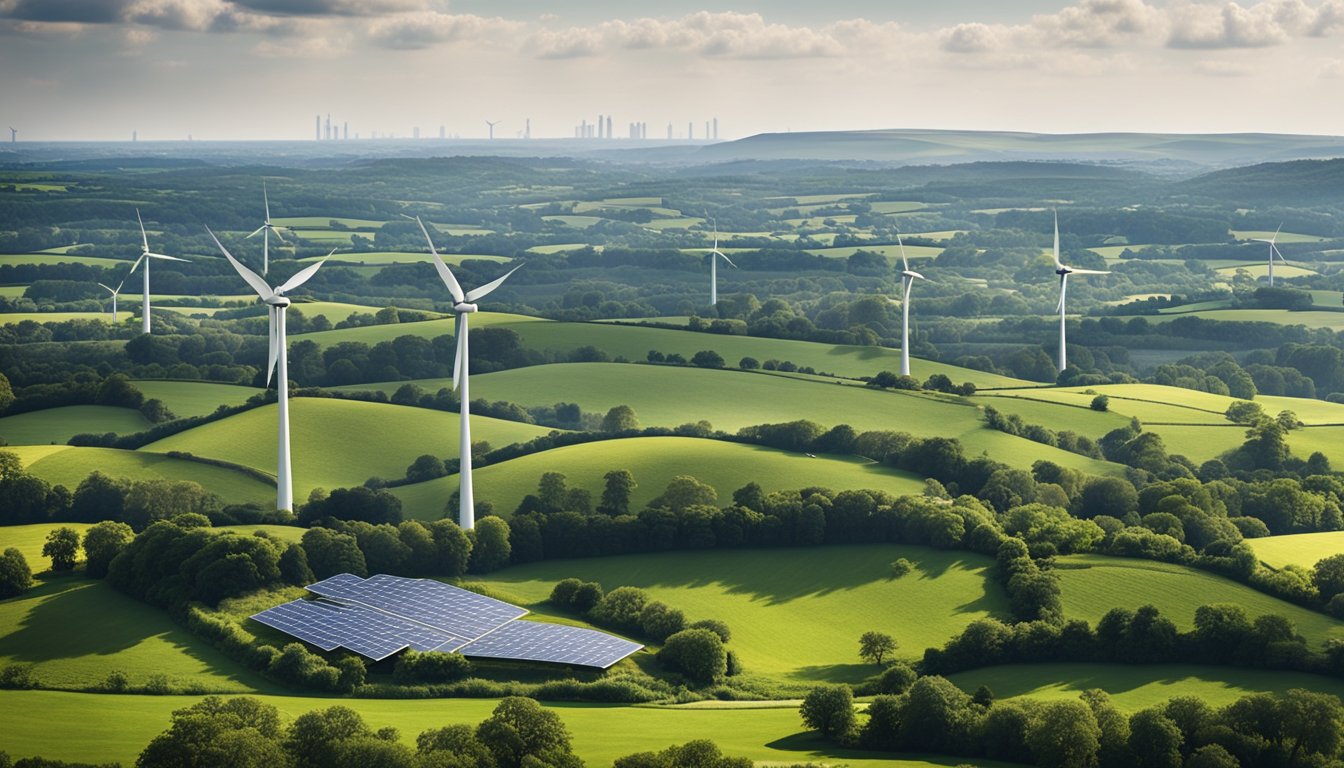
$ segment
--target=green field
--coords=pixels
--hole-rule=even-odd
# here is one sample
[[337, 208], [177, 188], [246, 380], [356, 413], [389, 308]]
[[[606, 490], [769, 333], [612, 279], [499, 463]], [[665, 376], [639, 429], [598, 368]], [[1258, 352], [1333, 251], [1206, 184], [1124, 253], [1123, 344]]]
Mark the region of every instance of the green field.
[[[430, 453], [443, 457], [455, 457], [458, 443], [458, 414], [396, 405], [317, 398], [291, 399], [291, 438], [296, 501], [302, 501], [314, 487], [332, 488], [359, 485], [372, 476], [393, 479], [403, 477], [408, 466], [420, 455]], [[277, 408], [274, 404], [257, 408], [156, 441], [137, 452], [150, 454], [182, 451], [252, 467], [273, 475], [276, 467], [277, 442], [276, 438]], [[550, 432], [548, 428], [473, 416], [473, 438], [500, 447]]]
[[[18, 313], [0, 313], [0, 325], [11, 324], [16, 324], [26, 321], [31, 321], [39, 323], [59, 323], [74, 320], [101, 320], [111, 324], [112, 320], [110, 312], [22, 312]], [[133, 313], [122, 311], [119, 315], [119, 321], [126, 324], [131, 318]], [[138, 313], [134, 317], [139, 318]]]
[[75, 264], [101, 267], [105, 269], [115, 269], [121, 267], [129, 268], [134, 262], [128, 260], [105, 257], [81, 256], [50, 252], [33, 254], [0, 254], [0, 265], [40, 265]]
[[1046, 663], [990, 667], [951, 675], [950, 679], [969, 693], [986, 684], [999, 699], [1022, 697], [1051, 700], [1075, 698], [1086, 689], [1099, 688], [1108, 692], [1117, 708], [1130, 713], [1161, 703], [1178, 696], [1196, 696], [1216, 708], [1231, 703], [1242, 696], [1263, 692], [1281, 693], [1293, 688], [1304, 688], [1344, 697], [1344, 682], [1328, 677], [1303, 673], [1189, 665], [1132, 665]]
[[32, 571], [37, 574], [50, 568], [50, 561], [40, 553], [50, 531], [59, 527], [68, 527], [74, 529], [82, 534], [92, 524], [86, 523], [39, 523], [24, 525], [0, 526], [0, 550], [14, 547], [20, 550]]
[[[451, 318], [416, 322], [374, 325], [290, 335], [291, 344], [298, 340], [310, 340], [322, 347], [344, 342], [360, 342], [372, 345], [382, 341], [390, 341], [402, 335], [413, 335], [429, 338], [454, 334], [455, 319]], [[514, 328], [531, 323], [546, 323], [550, 321], [519, 315], [483, 312], [473, 315], [470, 321], [471, 328], [477, 328], [495, 325], [507, 325]], [[376, 311], [366, 307], [360, 311]]]
[[[608, 765], [624, 754], [658, 749], [696, 739], [711, 739], [727, 753], [773, 764], [823, 761], [852, 768], [929, 768], [965, 764], [965, 759], [912, 755], [905, 759], [877, 759], [866, 753], [840, 749], [805, 732], [795, 708], [739, 709], [707, 709], [578, 704], [551, 704], [571, 732], [575, 751], [594, 767]], [[0, 721], [8, 726], [0, 732], [0, 748], [14, 757], [36, 755], [57, 759], [85, 761], [118, 760], [130, 766], [147, 743], [168, 726], [170, 712], [193, 705], [200, 698], [185, 696], [146, 696], [0, 690]], [[341, 704], [358, 710], [372, 728], [394, 727], [409, 746], [421, 731], [456, 723], [475, 724], [488, 717], [498, 700], [484, 699], [379, 700], [274, 696], [258, 697], [278, 708], [286, 722], [306, 712]], [[50, 738], [52, 722], [80, 724], [59, 739]], [[1007, 764], [976, 760], [980, 768], [1013, 768]]]
[[1276, 238], [1276, 243], [1313, 243], [1325, 241], [1329, 238], [1312, 235], [1280, 231], [1276, 235], [1275, 231], [1260, 231], [1234, 230], [1230, 232], [1234, 238], [1243, 240]]
[[306, 216], [304, 217], [277, 217], [272, 220], [277, 226], [286, 227], [309, 228], [330, 228], [332, 222], [334, 221], [345, 227], [352, 229], [380, 229], [386, 221], [351, 218], [318, 216]]
[[1204, 604], [1227, 603], [1239, 605], [1252, 617], [1272, 613], [1288, 617], [1312, 647], [1319, 649], [1329, 637], [1344, 637], [1344, 623], [1317, 612], [1305, 609], [1225, 578], [1187, 567], [1150, 561], [1091, 555], [1060, 557], [1057, 567], [1061, 582], [1064, 613], [1067, 618], [1083, 619], [1094, 624], [1112, 607], [1135, 609], [1146, 604], [1154, 605], [1183, 631], [1192, 629], [1195, 609]]
[[[376, 314], [384, 306], [377, 306], [331, 302], [306, 302], [293, 304], [291, 309], [298, 309], [308, 318], [322, 316], [333, 323], [345, 320], [352, 314], [358, 313], [369, 314]], [[433, 316], [442, 318], [443, 314], [425, 310], [416, 310], [426, 312]]]
[[573, 228], [586, 229], [605, 220], [597, 216], [575, 215], [549, 215], [542, 217], [542, 220], [547, 222], [556, 223]]
[[1310, 568], [1323, 558], [1344, 553], [1344, 531], [1325, 532], [1272, 536], [1247, 540], [1261, 561], [1272, 567], [1279, 568], [1291, 564]]
[[[1268, 274], [1268, 268], [1267, 264], [1251, 264], [1221, 267], [1213, 270], [1218, 274], [1230, 277], [1243, 270], [1253, 277], [1258, 278], [1265, 278]], [[1274, 269], [1276, 278], [1289, 278], [1315, 275], [1320, 274], [1312, 269], [1286, 264], [1277, 264]], [[1245, 311], [1257, 311], [1255, 310], [1241, 310]]]
[[20, 446], [11, 448], [23, 460], [26, 470], [54, 485], [61, 484], [73, 491], [83, 479], [95, 470], [111, 476], [140, 480], [161, 479], [195, 481], [227, 502], [254, 502], [265, 503], [274, 499], [274, 487], [236, 470], [147, 452], [104, 448], [57, 446]]
[[[1230, 425], [1225, 427], [1205, 426], [1160, 426], [1153, 430], [1161, 434], [1168, 452], [1183, 454], [1197, 464], [1219, 456], [1228, 450], [1238, 447], [1246, 441], [1246, 428]], [[1344, 466], [1344, 426], [1309, 426], [1288, 432], [1287, 441], [1293, 455], [1305, 459], [1313, 452], [1321, 452], [1336, 466]]]
[[[847, 258], [860, 250], [877, 253], [886, 257], [889, 263], [900, 263], [901, 251], [897, 244], [896, 245], [851, 246], [810, 250], [807, 252], [831, 258]], [[931, 259], [941, 254], [944, 249], [939, 247], [916, 245], [904, 245], [904, 251], [907, 259]]]
[[[555, 582], [570, 577], [599, 581], [608, 590], [618, 586], [636, 586], [692, 618], [718, 618], [728, 623], [733, 633], [729, 646], [739, 655], [747, 674], [771, 676], [802, 684], [836, 680], [857, 681], [874, 673], [877, 668], [858, 659], [858, 637], [867, 630], [883, 630], [898, 639], [900, 658], [919, 659], [926, 647], [941, 645], [975, 619], [1006, 613], [1006, 597], [986, 576], [991, 559], [972, 554], [893, 545], [861, 545], [857, 546], [761, 550], [685, 552], [547, 562], [518, 566], [490, 574], [485, 581], [528, 604], [546, 600]], [[889, 562], [904, 556], [916, 564], [915, 571], [897, 580], [890, 577]]]
[[[394, 264], [432, 263], [432, 257], [429, 253], [409, 252], [387, 252], [361, 252], [339, 253], [331, 257], [332, 264], [350, 264], [384, 266]], [[441, 258], [448, 264], [457, 265], [468, 260], [492, 261], [502, 263], [511, 261], [510, 257], [492, 255], [455, 254], [440, 253]], [[324, 256], [302, 258], [300, 262], [312, 262], [322, 260]]]
[[[741, 444], [685, 437], [650, 437], [600, 441], [550, 450], [474, 470], [474, 488], [477, 501], [490, 501], [501, 515], [511, 515], [526, 494], [535, 493], [540, 476], [548, 471], [565, 473], [569, 486], [589, 489], [595, 501], [600, 499], [606, 472], [618, 469], [630, 469], [639, 485], [631, 501], [636, 510], [661, 493], [675, 476], [691, 475], [718, 490], [720, 504], [731, 503], [732, 492], [754, 481], [768, 491], [818, 486], [835, 489], [856, 488], [880, 489], [898, 495], [919, 493], [924, 486], [920, 478], [860, 458], [822, 455], [812, 459], [803, 454]], [[454, 475], [431, 481], [390, 489], [402, 500], [406, 516], [433, 520], [441, 516], [450, 494], [458, 488], [459, 478]], [[480, 434], [473, 416], [473, 439]]]
[[102, 434], [112, 432], [124, 435], [142, 431], [154, 425], [136, 409], [109, 406], [89, 405], [73, 405], [31, 412], [0, 418], [0, 438], [12, 445], [64, 444], [74, 435], [84, 433]]
[[179, 418], [207, 415], [214, 412], [221, 405], [233, 406], [242, 404], [264, 390], [251, 387], [210, 382], [161, 380], [136, 380], [133, 385], [144, 394], [146, 399], [158, 398]]

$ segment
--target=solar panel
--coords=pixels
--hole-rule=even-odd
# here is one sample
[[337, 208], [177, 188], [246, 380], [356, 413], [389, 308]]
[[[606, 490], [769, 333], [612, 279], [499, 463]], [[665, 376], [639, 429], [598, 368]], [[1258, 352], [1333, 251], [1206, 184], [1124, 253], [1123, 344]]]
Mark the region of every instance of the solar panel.
[[641, 649], [642, 645], [599, 631], [577, 627], [529, 621], [513, 621], [490, 633], [463, 646], [459, 652], [468, 656], [477, 657], [537, 661], [606, 668]]
[[526, 609], [432, 580], [379, 575], [366, 579], [350, 574], [339, 574], [307, 587], [319, 600], [295, 600], [256, 614], [251, 618], [327, 651], [342, 647], [377, 661], [409, 648], [421, 651], [456, 651], [472, 657], [538, 661], [607, 668], [638, 650], [643, 646], [596, 630], [520, 620]]

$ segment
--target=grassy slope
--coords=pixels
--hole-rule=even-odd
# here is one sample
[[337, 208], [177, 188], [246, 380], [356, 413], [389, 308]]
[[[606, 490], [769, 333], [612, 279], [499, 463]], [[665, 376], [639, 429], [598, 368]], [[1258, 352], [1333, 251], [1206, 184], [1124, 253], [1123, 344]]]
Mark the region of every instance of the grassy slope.
[[1112, 607], [1135, 609], [1146, 604], [1154, 605], [1183, 631], [1191, 630], [1196, 607], [1213, 603], [1230, 603], [1240, 605], [1253, 618], [1270, 612], [1289, 618], [1313, 647], [1319, 648], [1328, 637], [1344, 637], [1344, 623], [1319, 613], [1296, 606], [1222, 577], [1185, 567], [1143, 560], [1118, 558], [1093, 555], [1078, 555], [1060, 558], [1058, 562], [1064, 612], [1067, 617], [1084, 619], [1094, 624]]
[[[509, 515], [527, 493], [535, 493], [540, 475], [551, 470], [566, 474], [568, 486], [588, 489], [596, 502], [600, 498], [606, 473], [616, 469], [630, 469], [639, 485], [631, 501], [636, 510], [663, 492], [670, 479], [687, 473], [718, 489], [720, 504], [730, 503], [732, 492], [754, 480], [768, 491], [800, 488], [813, 485], [834, 488], [874, 488], [900, 495], [921, 492], [923, 482], [912, 475], [854, 457], [822, 456], [810, 459], [804, 455], [755, 446], [685, 437], [661, 437], [610, 440], [559, 448], [474, 470], [474, 488], [477, 501], [490, 501], [501, 514]], [[441, 516], [450, 494], [458, 488], [458, 477], [454, 475], [390, 490], [403, 501], [406, 516], [432, 520]]]
[[[342, 487], [362, 484], [370, 476], [394, 478], [403, 477], [407, 467], [421, 454], [456, 457], [458, 422], [457, 414], [386, 404], [313, 398], [291, 399], [291, 438], [296, 498], [303, 499], [313, 487]], [[146, 446], [141, 452], [183, 451], [242, 464], [273, 474], [275, 470], [277, 406], [268, 405], [174, 435]], [[473, 438], [501, 446], [525, 440], [551, 431], [537, 426], [473, 416]]]
[[[1163, 438], [1168, 451], [1185, 455], [1197, 464], [1216, 457], [1229, 450], [1241, 445], [1246, 439], [1246, 427], [1229, 425], [1224, 427], [1206, 426], [1163, 426], [1154, 428]], [[1344, 465], [1344, 426], [1315, 426], [1294, 430], [1288, 434], [1287, 441], [1293, 455], [1306, 459], [1313, 452], [1321, 452], [1336, 466]]]
[[[715, 740], [727, 754], [784, 764], [819, 760], [859, 768], [927, 768], [965, 764], [965, 759], [911, 756], [906, 759], [876, 759], [826, 744], [805, 733], [796, 709], [674, 709], [581, 704], [552, 704], [570, 731], [575, 751], [593, 766], [609, 765], [619, 756], [701, 738]], [[38, 754], [57, 759], [91, 761], [118, 760], [129, 766], [148, 741], [168, 726], [171, 711], [193, 705], [199, 697], [98, 695], [37, 691], [0, 691], [0, 720], [8, 726], [0, 731], [0, 748], [16, 757]], [[476, 724], [487, 717], [498, 701], [487, 699], [384, 700], [334, 700], [327, 698], [264, 696], [263, 700], [278, 707], [287, 722], [302, 713], [339, 704], [358, 710], [372, 728], [395, 727], [409, 746], [421, 731], [456, 723]], [[80, 724], [54, 742], [50, 737], [52, 722]], [[1008, 764], [977, 761], [977, 765], [991, 768]]]
[[125, 596], [106, 583], [69, 575], [49, 578], [20, 597], [0, 602], [0, 666], [12, 663], [31, 663], [43, 687], [72, 688], [99, 685], [113, 669], [123, 671], [134, 685], [143, 685], [151, 675], [163, 674], [176, 683], [198, 685], [207, 691], [240, 692], [275, 688], [172, 622], [165, 612]]
[[33, 446], [13, 449], [23, 460], [27, 470], [53, 484], [63, 484], [73, 491], [82, 479], [95, 470], [111, 475], [139, 480], [154, 479], [189, 480], [199, 483], [228, 502], [266, 501], [274, 499], [274, 487], [232, 469], [146, 452], [101, 448], [57, 446]]
[[1344, 553], [1344, 532], [1338, 531], [1275, 536], [1247, 540], [1250, 545], [1261, 560], [1272, 567], [1279, 568], [1289, 564], [1294, 564], [1309, 568], [1323, 558]]
[[[338, 253], [331, 257], [332, 264], [353, 264], [382, 266], [397, 264], [431, 263], [432, 258], [429, 253], [381, 251], [383, 252], [360, 252]], [[511, 261], [510, 257], [494, 255], [470, 254], [449, 254], [445, 253], [440, 255], [447, 264], [456, 265], [469, 260], [479, 260], [503, 263]], [[324, 256], [302, 258], [300, 262], [312, 262], [322, 260]]]
[[[603, 413], [614, 405], [630, 404], [644, 426], [673, 426], [706, 419], [719, 429], [732, 432], [749, 425], [808, 418], [826, 427], [847, 422], [858, 430], [898, 430], [924, 436], [958, 436], [970, 456], [986, 452], [1002, 461], [1027, 468], [1039, 458], [1098, 474], [1120, 471], [1118, 467], [985, 428], [978, 410], [948, 398], [904, 392], [882, 392], [822, 378], [796, 378], [766, 374], [669, 366], [583, 363], [546, 365], [487, 374], [473, 378], [473, 394], [491, 400], [500, 399], [527, 405], [548, 405], [557, 402], [576, 402], [587, 412]], [[380, 385], [354, 385], [343, 389], [375, 388], [390, 392], [405, 382], [391, 382]], [[425, 380], [418, 383], [431, 392], [448, 385], [447, 380]], [[1088, 434], [1099, 437], [1105, 429], [1087, 429]], [[1098, 413], [1099, 420], [1125, 421]], [[1074, 409], [1059, 409], [1065, 417], [1074, 414]]]
[[[389, 341], [403, 335], [413, 335], [429, 338], [454, 334], [454, 318], [447, 319], [368, 326], [290, 335], [290, 344], [303, 340], [310, 340], [321, 346], [328, 346], [347, 341], [361, 342], [372, 345], [382, 341]], [[538, 318], [500, 313], [477, 313], [469, 320], [472, 328], [506, 324], [512, 327], [521, 324], [547, 322]]]
[[[890, 545], [863, 545], [838, 548], [686, 552], [535, 563], [490, 574], [487, 582], [527, 604], [544, 601], [556, 581], [569, 577], [600, 581], [604, 587], [639, 586], [654, 598], [684, 611], [689, 619], [716, 618], [728, 622], [733, 634], [729, 645], [740, 657], [748, 674], [764, 674], [800, 682], [859, 680], [876, 672], [858, 658], [858, 638], [865, 630], [890, 632], [900, 642], [899, 657], [916, 659], [926, 647], [942, 644], [974, 619], [1006, 613], [1006, 597], [985, 575], [991, 560], [974, 554]], [[903, 556], [915, 563], [917, 570], [897, 580], [890, 577], [889, 562]], [[920, 615], [920, 621], [907, 621], [908, 615]]]
[[133, 383], [144, 395], [146, 399], [155, 398], [162, 400], [169, 409], [180, 418], [211, 414], [221, 405], [239, 405], [263, 390], [251, 387], [209, 382], [150, 380], [138, 380]]
[[41, 551], [49, 532], [60, 527], [69, 527], [82, 534], [92, 524], [84, 523], [64, 523], [58, 524], [40, 523], [36, 524], [9, 526], [0, 526], [0, 550], [12, 547], [18, 548], [25, 558], [31, 570], [36, 574], [50, 568], [50, 561], [41, 555]]
[[76, 434], [113, 432], [124, 435], [142, 431], [153, 425], [138, 411], [128, 408], [93, 405], [74, 405], [31, 412], [0, 418], [0, 437], [12, 445], [63, 444]]

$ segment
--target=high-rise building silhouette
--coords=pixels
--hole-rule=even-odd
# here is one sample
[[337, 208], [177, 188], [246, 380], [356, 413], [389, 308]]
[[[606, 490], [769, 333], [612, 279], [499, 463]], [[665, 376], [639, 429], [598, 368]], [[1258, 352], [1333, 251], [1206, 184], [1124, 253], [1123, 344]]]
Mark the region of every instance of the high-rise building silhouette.
[[322, 129], [321, 114], [315, 116], [315, 140], [322, 140]]
[[349, 140], [350, 136], [349, 132], [348, 121], [343, 123], [343, 137], [342, 135], [343, 140]]
[[714, 117], [712, 122], [713, 126], [712, 138], [715, 140], [719, 140], [719, 133], [718, 118]]
[[613, 121], [612, 117], [608, 114], [606, 125], [606, 132], [607, 138], [614, 138], [613, 129]]
[[689, 140], [693, 140], [693, 122], [688, 120], [688, 130], [686, 138]]

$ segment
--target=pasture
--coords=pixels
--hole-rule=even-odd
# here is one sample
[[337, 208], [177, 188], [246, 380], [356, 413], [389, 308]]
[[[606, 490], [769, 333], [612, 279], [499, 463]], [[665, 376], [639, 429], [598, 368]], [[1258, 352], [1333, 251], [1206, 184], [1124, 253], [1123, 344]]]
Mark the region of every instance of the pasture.
[[260, 389], [246, 386], [199, 381], [167, 380], [135, 380], [133, 385], [143, 393], [146, 399], [158, 398], [179, 418], [208, 415], [221, 406], [234, 406], [243, 404], [250, 398], [264, 391]]
[[40, 554], [50, 531], [60, 527], [72, 528], [81, 534], [92, 525], [87, 523], [39, 523], [37, 524], [0, 526], [0, 551], [12, 547], [17, 548], [23, 555], [34, 575], [50, 569], [50, 560]]
[[[1299, 233], [1280, 231], [1277, 234], [1276, 242], [1282, 244], [1305, 243], [1313, 243], [1325, 241], [1329, 238]], [[1240, 240], [1250, 240], [1254, 239], [1265, 240], [1276, 237], [1276, 232], [1270, 231], [1231, 230], [1231, 235]]]
[[[18, 312], [16, 313], [0, 313], [0, 325], [11, 324], [18, 324], [25, 321], [30, 321], [38, 323], [60, 323], [75, 320], [89, 320], [102, 321], [111, 324], [111, 312]], [[119, 314], [119, 321], [123, 323], [129, 323], [133, 316], [138, 321], [139, 315], [122, 310]]]
[[1305, 568], [1310, 568], [1324, 558], [1344, 553], [1344, 531], [1323, 532], [1272, 536], [1246, 540], [1262, 562], [1273, 568], [1281, 568], [1287, 565], [1296, 565]]
[[75, 264], [106, 269], [128, 268], [133, 264], [133, 260], [103, 257], [72, 255], [63, 253], [48, 252], [28, 254], [0, 254], [0, 265], [42, 265]]
[[[427, 252], [340, 252], [330, 257], [331, 266], [351, 264], [365, 266], [385, 266], [393, 264], [432, 264], [432, 256]], [[457, 254], [440, 253], [442, 259], [447, 263], [455, 266], [469, 260], [478, 260], [502, 263], [511, 261], [510, 257], [491, 255]], [[321, 260], [324, 256], [300, 258], [300, 262], [309, 263]]]
[[[847, 258], [859, 251], [864, 251], [879, 254], [887, 258], [888, 263], [899, 264], [901, 257], [901, 250], [899, 245], [877, 245], [851, 246], [809, 250], [810, 253], [831, 258]], [[942, 253], [944, 249], [939, 247], [907, 244], [903, 247], [907, 259], [931, 259]]]
[[[1249, 263], [1247, 264], [1222, 267], [1215, 269], [1215, 273], [1228, 277], [1232, 277], [1237, 273], [1243, 271], [1253, 278], [1268, 278], [1268, 264], [1261, 264]], [[1309, 276], [1320, 274], [1316, 271], [1311, 269], [1290, 264], [1276, 264], [1274, 270], [1276, 278], [1289, 278]]]
[[[458, 414], [396, 405], [317, 398], [291, 399], [290, 413], [296, 502], [303, 500], [314, 487], [332, 488], [359, 485], [372, 476], [394, 479], [403, 477], [408, 466], [420, 455], [429, 453], [444, 457], [457, 456]], [[150, 455], [178, 451], [244, 465], [274, 475], [277, 458], [277, 406], [273, 404], [257, 408], [156, 441], [136, 453]], [[531, 425], [473, 416], [473, 438], [501, 446], [524, 441], [552, 430]]]
[[0, 418], [0, 437], [10, 445], [64, 444], [74, 435], [84, 433], [101, 434], [111, 432], [123, 435], [137, 433], [154, 425], [136, 409], [98, 405], [73, 405], [24, 413]]
[[1075, 555], [1059, 558], [1056, 568], [1061, 580], [1063, 609], [1066, 618], [1086, 620], [1094, 625], [1111, 607], [1134, 609], [1151, 603], [1183, 632], [1192, 629], [1195, 609], [1204, 604], [1227, 603], [1239, 605], [1253, 618], [1265, 614], [1277, 614], [1287, 617], [1313, 648], [1320, 649], [1327, 638], [1344, 637], [1344, 622], [1284, 601], [1225, 578], [1187, 567], [1151, 561], [1091, 555]]
[[[1245, 442], [1247, 427], [1228, 424], [1224, 427], [1210, 426], [1161, 426], [1154, 429], [1160, 434], [1169, 453], [1183, 454], [1198, 464], [1239, 446]], [[1320, 452], [1328, 458], [1334, 466], [1344, 466], [1344, 426], [1309, 426], [1288, 432], [1287, 442], [1294, 456], [1305, 459], [1315, 452]]]
[[[545, 451], [474, 469], [474, 488], [477, 501], [490, 501], [501, 516], [511, 515], [526, 494], [535, 493], [542, 473], [559, 472], [565, 475], [569, 486], [589, 490], [595, 502], [600, 499], [607, 471], [629, 469], [639, 486], [632, 495], [632, 508], [637, 510], [662, 493], [670, 481], [678, 475], [691, 475], [716, 489], [720, 504], [731, 504], [732, 492], [754, 481], [768, 491], [818, 486], [835, 489], [870, 488], [900, 495], [919, 493], [923, 487], [921, 478], [858, 457], [823, 455], [811, 459], [805, 455], [756, 446], [687, 437], [643, 437], [592, 442]], [[405, 516], [425, 519], [442, 517], [446, 503], [459, 484], [457, 475], [389, 489], [403, 501]], [[473, 439], [480, 439], [479, 423], [473, 418]]]
[[[237, 470], [155, 453], [107, 448], [56, 446], [21, 446], [9, 448], [20, 456], [27, 471], [53, 485], [65, 485], [72, 492], [83, 479], [96, 470], [110, 476], [139, 480], [186, 480], [196, 482], [228, 502], [273, 502], [275, 493], [273, 486]], [[275, 472], [272, 464], [270, 475]]]
[[[298, 339], [310, 340], [321, 346], [327, 346], [342, 342], [360, 342], [372, 345], [382, 341], [390, 341], [402, 335], [413, 335], [429, 338], [454, 334], [456, 320], [450, 316], [442, 319], [407, 323], [396, 323], [375, 325], [289, 335], [291, 343]], [[498, 325], [519, 326], [529, 323], [546, 323], [551, 321], [521, 315], [481, 312], [474, 315], [470, 320], [471, 328], [477, 328]], [[376, 312], [376, 308], [362, 307], [361, 311]]]

